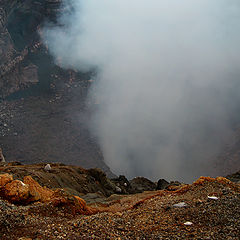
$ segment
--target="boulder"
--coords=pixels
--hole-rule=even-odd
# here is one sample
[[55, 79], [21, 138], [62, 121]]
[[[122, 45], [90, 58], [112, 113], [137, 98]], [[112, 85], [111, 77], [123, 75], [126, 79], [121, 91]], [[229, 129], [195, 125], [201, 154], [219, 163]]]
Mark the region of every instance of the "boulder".
[[152, 191], [156, 190], [157, 185], [153, 182], [146, 178], [142, 177], [135, 177], [134, 179], [130, 180], [130, 184], [136, 194], [138, 191], [139, 193], [145, 191]]
[[169, 186], [169, 182], [168, 182], [164, 179], [159, 179], [157, 185], [157, 190], [162, 190]]
[[51, 168], [50, 164], [47, 164], [44, 168], [45, 171], [50, 171], [51, 169]]
[[7, 174], [4, 174], [0, 175], [0, 182], [1, 194], [0, 194], [3, 198], [8, 200], [13, 203], [24, 204], [38, 201], [43, 202], [49, 202], [54, 192], [54, 191], [45, 187], [41, 187], [39, 183], [34, 180], [31, 176], [28, 176], [24, 177], [24, 182], [23, 182], [19, 180], [13, 180], [13, 179], [12, 175]]
[[19, 180], [13, 180], [13, 181], [5, 185], [4, 190], [4, 198], [9, 200], [10, 202], [23, 204], [28, 200], [29, 196], [30, 196], [29, 185], [26, 184]]
[[121, 193], [125, 194], [130, 193], [134, 193], [134, 191], [131, 186], [129, 181], [128, 180], [124, 175], [120, 175], [118, 178], [114, 178], [110, 180], [115, 184], [115, 185], [121, 189]]

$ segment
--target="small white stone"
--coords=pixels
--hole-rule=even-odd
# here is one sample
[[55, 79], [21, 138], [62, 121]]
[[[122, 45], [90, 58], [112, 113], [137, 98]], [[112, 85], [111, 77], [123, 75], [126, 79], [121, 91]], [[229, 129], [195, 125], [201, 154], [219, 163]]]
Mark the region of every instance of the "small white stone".
[[184, 223], [184, 225], [189, 226], [193, 224], [192, 222], [188, 221]]
[[51, 169], [51, 168], [50, 164], [47, 164], [44, 168], [45, 171], [50, 171]]
[[120, 187], [116, 186], [116, 192], [121, 193], [122, 191], [122, 189]]
[[174, 204], [173, 207], [179, 207], [180, 208], [188, 206], [185, 202], [179, 202], [181, 203]]
[[214, 196], [208, 196], [208, 199], [217, 200], [218, 200], [218, 197]]

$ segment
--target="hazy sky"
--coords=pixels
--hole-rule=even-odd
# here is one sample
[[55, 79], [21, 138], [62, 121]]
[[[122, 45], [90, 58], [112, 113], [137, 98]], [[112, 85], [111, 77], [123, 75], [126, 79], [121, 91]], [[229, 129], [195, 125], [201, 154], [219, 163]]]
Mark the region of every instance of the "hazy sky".
[[93, 135], [97, 137], [106, 162], [115, 173], [131, 177], [139, 175], [154, 179], [163, 178], [190, 181], [194, 177], [207, 174], [212, 159], [221, 149], [231, 134], [232, 119], [239, 117], [236, 111], [239, 104], [240, 40], [240, 0], [148, 0], [72, 0], [73, 11], [63, 14], [59, 19], [62, 27], [45, 27], [44, 34], [46, 43], [60, 65], [67, 68], [74, 68], [84, 72], [94, 67], [98, 69], [89, 97], [90, 102], [97, 103], [90, 127]]

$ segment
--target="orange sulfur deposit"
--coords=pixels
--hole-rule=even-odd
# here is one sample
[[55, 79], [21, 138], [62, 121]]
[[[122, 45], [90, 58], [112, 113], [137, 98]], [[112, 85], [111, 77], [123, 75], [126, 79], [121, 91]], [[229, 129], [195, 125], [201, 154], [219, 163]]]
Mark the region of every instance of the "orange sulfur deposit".
[[6, 174], [2, 174], [0, 177], [0, 197], [12, 203], [20, 205], [24, 205], [35, 202], [44, 203], [49, 203], [56, 207], [66, 207], [70, 209], [74, 214], [77, 213], [88, 215], [98, 212], [93, 208], [88, 207], [85, 201], [79, 197], [67, 194], [64, 190], [59, 189], [55, 190], [52, 190], [46, 187], [43, 187], [30, 176], [26, 176], [23, 181], [19, 180], [13, 180], [12, 175]]

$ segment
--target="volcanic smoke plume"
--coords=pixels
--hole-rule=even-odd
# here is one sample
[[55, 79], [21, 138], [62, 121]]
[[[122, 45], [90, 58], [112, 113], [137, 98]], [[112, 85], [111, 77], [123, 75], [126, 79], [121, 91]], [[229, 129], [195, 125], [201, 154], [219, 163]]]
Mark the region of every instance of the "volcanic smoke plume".
[[46, 43], [56, 59], [61, 59], [61, 67], [72, 67], [81, 71], [87, 71], [94, 69], [96, 73], [92, 87], [89, 94], [89, 101], [95, 104], [95, 112], [90, 125], [91, 130], [98, 140], [106, 162], [116, 174], [124, 174], [130, 177], [140, 175], [155, 179], [161, 177], [191, 181], [193, 176], [206, 175], [211, 164], [210, 160], [215, 157], [231, 135], [231, 130], [235, 123], [239, 121], [240, 91], [239, 75], [240, 71], [240, 0], [127, 0], [71, 0], [71, 10], [59, 17], [59, 27], [45, 27], [44, 36]]

